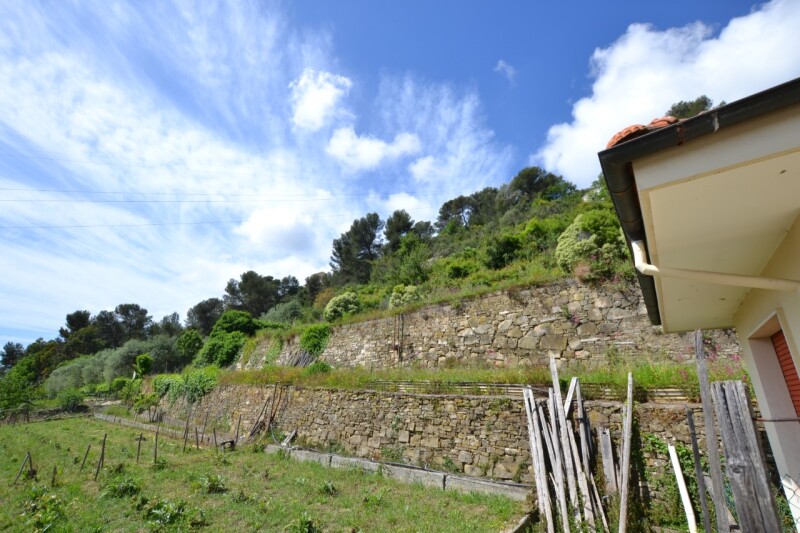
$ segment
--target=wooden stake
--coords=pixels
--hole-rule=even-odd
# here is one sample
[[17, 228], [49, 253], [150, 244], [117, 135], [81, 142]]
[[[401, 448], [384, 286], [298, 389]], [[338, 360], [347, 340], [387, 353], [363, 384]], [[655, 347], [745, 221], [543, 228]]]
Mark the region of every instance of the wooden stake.
[[573, 398], [578, 382], [578, 377], [572, 377], [568, 389], [565, 399], [564, 403], [564, 407], [565, 417], [569, 417], [572, 407], [573, 402]]
[[12, 486], [15, 485], [22, 473], [24, 469], [30, 458], [30, 452], [27, 452], [25, 457], [24, 458], [17, 475], [13, 483], [12, 482]]
[[158, 440], [160, 429], [160, 421], [158, 425], [157, 424], [157, 429], [154, 441], [154, 464], [157, 464], [158, 458]]
[[198, 430], [195, 426], [196, 445], [196, 449], [199, 449], [199, 435]]
[[138, 465], [140, 457], [141, 445], [143, 439], [143, 435], [141, 432], [137, 441], [138, 441], [137, 446], [137, 455], [136, 462]]
[[[586, 414], [582, 399], [580, 384], [576, 381], [575, 395], [576, 397], [576, 406], [578, 419], [578, 423], [581, 446], [581, 455], [583, 462], [584, 472], [590, 473], [591, 455], [592, 444], [588, 418]], [[591, 474], [587, 474], [589, 477]]]
[[701, 330], [697, 329], [695, 333], [695, 350], [700, 394], [702, 406], [706, 438], [707, 455], [713, 491], [713, 497], [717, 529], [718, 533], [730, 533], [730, 523], [727, 515], [728, 511], [724, 496], [723, 482], [719, 451], [716, 428], [714, 422], [714, 414], [709, 389], [707, 365]]
[[[554, 392], [552, 386], [548, 391], [548, 411], [550, 416], [551, 428], [549, 432], [549, 441], [552, 448], [551, 465], [554, 470], [554, 485], [559, 505], [559, 510], [561, 515], [562, 527], [565, 533], [570, 533], [569, 524], [569, 513], [566, 498], [566, 491], [564, 481], [563, 456], [561, 449], [561, 442], [558, 436], [558, 431]], [[545, 434], [547, 434], [547, 428], [545, 425]]]
[[189, 408], [185, 425], [184, 430], [184, 434], [183, 451], [184, 453], [186, 449], [186, 445], [188, 437], [188, 428], [191, 417], [191, 407], [189, 407]]
[[213, 435], [215, 450], [218, 448], [216, 431], [214, 427], [213, 431]]
[[95, 482], [97, 478], [100, 470], [102, 468], [104, 461], [105, 444], [106, 442], [107, 434], [104, 434], [104, 437], [102, 443], [101, 452], [94, 477]]
[[206, 413], [203, 424], [202, 431], [200, 437], [202, 441], [204, 438], [206, 427], [207, 422], [209, 415], [210, 409], [210, 405]]
[[57, 466], [54, 466], [51, 481], [51, 487], [55, 487], [57, 471]]
[[89, 444], [86, 451], [81, 464], [80, 470], [81, 472], [84, 467], [85, 463], [89, 452], [91, 447], [91, 444]]
[[700, 500], [703, 522], [705, 533], [710, 533], [712, 532], [705, 485], [705, 477], [702, 468], [700, 455], [697, 440], [695, 428], [693, 412], [691, 408], [686, 407], [687, 419], [692, 447], [695, 471], [698, 488], [698, 496]]
[[239, 434], [241, 421], [242, 416], [243, 415], [239, 414], [237, 422], [235, 437], [235, 441], [238, 442], [239, 438]]
[[625, 425], [624, 430], [622, 468], [622, 475], [620, 495], [619, 533], [625, 533], [627, 530], [628, 488], [632, 433], [633, 405], [633, 383], [632, 374], [628, 372], [628, 384]]

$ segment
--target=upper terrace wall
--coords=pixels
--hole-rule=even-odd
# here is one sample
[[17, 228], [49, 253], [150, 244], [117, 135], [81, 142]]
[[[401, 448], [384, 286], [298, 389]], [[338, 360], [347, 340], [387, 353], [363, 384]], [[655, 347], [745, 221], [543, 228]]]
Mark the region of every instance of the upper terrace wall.
[[[480, 297], [433, 305], [400, 315], [334, 327], [325, 350], [319, 359], [338, 367], [362, 366], [376, 369], [409, 366], [440, 367], [458, 363], [472, 363], [500, 367], [514, 367], [546, 362], [551, 354], [560, 360], [578, 360], [602, 364], [612, 352], [627, 355], [661, 355], [677, 361], [694, 356], [692, 334], [663, 334], [660, 327], [650, 325], [638, 285], [613, 284], [594, 286], [581, 285], [573, 279], [543, 286], [494, 292]], [[739, 346], [732, 331], [710, 331], [710, 349], [722, 356], [739, 354]], [[296, 343], [287, 343], [278, 359], [278, 364], [290, 364], [299, 349]], [[255, 368], [264, 362], [257, 354], [247, 364]]]

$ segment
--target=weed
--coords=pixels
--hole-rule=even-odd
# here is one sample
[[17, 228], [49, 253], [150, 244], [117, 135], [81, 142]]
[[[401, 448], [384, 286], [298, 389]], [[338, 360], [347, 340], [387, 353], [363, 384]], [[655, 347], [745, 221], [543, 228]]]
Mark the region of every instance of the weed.
[[317, 533], [322, 531], [318, 525], [310, 518], [306, 511], [295, 521], [288, 526], [287, 530], [291, 533]]
[[288, 460], [290, 457], [290, 452], [283, 448], [279, 448], [275, 453], [276, 458], [282, 461]]
[[241, 503], [249, 503], [251, 504], [256, 502], [255, 498], [247, 494], [241, 489], [239, 491], [231, 496], [231, 498], [234, 502]]
[[221, 476], [214, 474], [207, 474], [200, 477], [199, 484], [204, 493], [211, 494], [217, 494], [224, 493], [228, 490], [225, 484], [225, 480]]
[[336, 496], [339, 491], [331, 481], [324, 481], [319, 488], [320, 493], [330, 496]]
[[447, 456], [444, 460], [442, 465], [443, 469], [449, 472], [460, 472], [462, 468], [455, 463], [451, 457]]
[[25, 501], [22, 515], [26, 520], [26, 525], [38, 532], [42, 532], [49, 531], [58, 522], [65, 518], [63, 501], [56, 494], [49, 494], [45, 487], [34, 487], [30, 490], [28, 500]]
[[157, 458], [151, 467], [153, 470], [160, 471], [165, 470], [167, 469], [169, 465], [167, 461], [162, 457]]
[[386, 461], [391, 462], [401, 462], [403, 458], [403, 453], [404, 449], [401, 445], [391, 446], [382, 448], [380, 452], [381, 458]]
[[139, 483], [129, 476], [126, 476], [120, 479], [115, 479], [111, 481], [106, 485], [101, 493], [101, 497], [117, 498], [130, 497], [137, 495], [141, 489]]

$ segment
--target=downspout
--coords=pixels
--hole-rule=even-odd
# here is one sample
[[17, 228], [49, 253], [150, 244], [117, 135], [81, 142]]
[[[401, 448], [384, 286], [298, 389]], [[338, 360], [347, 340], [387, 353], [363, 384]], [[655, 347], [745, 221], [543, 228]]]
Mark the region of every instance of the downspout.
[[647, 276], [673, 278], [722, 285], [781, 291], [797, 291], [800, 296], [800, 281], [714, 272], [656, 266], [647, 262], [644, 241], [631, 241], [634, 263], [637, 270]]

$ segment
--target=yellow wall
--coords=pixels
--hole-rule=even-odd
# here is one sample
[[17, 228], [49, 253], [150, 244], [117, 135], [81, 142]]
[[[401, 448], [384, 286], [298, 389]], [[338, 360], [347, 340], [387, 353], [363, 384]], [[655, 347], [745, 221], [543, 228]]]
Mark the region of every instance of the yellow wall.
[[[780, 328], [784, 331], [796, 367], [800, 369], [800, 291], [787, 292], [769, 291], [752, 289], [745, 297], [734, 318], [735, 325], [747, 367], [752, 379], [763, 418], [797, 418], [771, 343], [769, 336]], [[788, 474], [797, 481], [800, 476], [800, 422], [767, 423], [765, 425], [780, 474]], [[800, 218], [798, 216], [763, 272], [762, 276], [800, 280]]]

